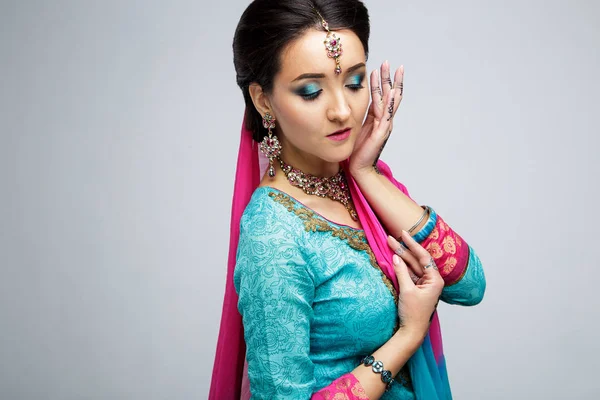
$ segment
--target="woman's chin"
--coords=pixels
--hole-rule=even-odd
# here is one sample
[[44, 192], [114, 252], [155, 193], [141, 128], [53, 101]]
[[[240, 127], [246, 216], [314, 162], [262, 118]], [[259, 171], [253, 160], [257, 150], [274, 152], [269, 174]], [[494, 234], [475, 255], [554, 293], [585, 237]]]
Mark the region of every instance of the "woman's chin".
[[345, 143], [341, 146], [337, 146], [329, 151], [325, 160], [329, 162], [340, 162], [344, 161], [350, 157], [353, 152], [354, 148], [355, 141], [352, 140]]
[[326, 158], [324, 158], [325, 161], [333, 163], [340, 163], [348, 159], [352, 153], [352, 151], [347, 151], [349, 152], [336, 152], [335, 154], [331, 154]]

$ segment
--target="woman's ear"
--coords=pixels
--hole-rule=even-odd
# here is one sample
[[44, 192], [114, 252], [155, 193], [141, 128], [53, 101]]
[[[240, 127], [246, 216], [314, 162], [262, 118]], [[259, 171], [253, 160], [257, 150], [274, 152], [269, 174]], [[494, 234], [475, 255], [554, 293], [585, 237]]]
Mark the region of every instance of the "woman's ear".
[[255, 107], [262, 117], [268, 112], [273, 115], [272, 108], [269, 99], [267, 95], [259, 84], [255, 83], [251, 83], [249, 87], [249, 93]]

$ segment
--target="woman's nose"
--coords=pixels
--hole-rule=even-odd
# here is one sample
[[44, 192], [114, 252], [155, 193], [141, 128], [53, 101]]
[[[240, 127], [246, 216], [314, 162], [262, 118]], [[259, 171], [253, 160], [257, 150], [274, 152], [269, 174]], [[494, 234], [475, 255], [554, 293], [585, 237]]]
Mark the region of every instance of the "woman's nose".
[[327, 111], [327, 116], [329, 120], [334, 121], [345, 122], [350, 117], [351, 113], [350, 107], [345, 97], [342, 93], [338, 93], [332, 98]]

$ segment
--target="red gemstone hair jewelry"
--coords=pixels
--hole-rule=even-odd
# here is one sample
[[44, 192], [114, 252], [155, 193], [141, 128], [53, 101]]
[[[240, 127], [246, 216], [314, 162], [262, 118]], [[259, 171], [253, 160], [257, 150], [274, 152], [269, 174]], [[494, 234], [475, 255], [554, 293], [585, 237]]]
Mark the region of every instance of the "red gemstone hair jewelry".
[[324, 42], [327, 52], [328, 57], [334, 59], [336, 64], [335, 71], [334, 69], [336, 75], [340, 75], [342, 71], [340, 63], [340, 58], [343, 52], [342, 49], [341, 38], [337, 37], [335, 33], [331, 32], [328, 24], [319, 12], [315, 8], [315, 11], [321, 19], [321, 24], [323, 28], [327, 31], [327, 35]]
[[272, 134], [272, 131], [275, 127], [275, 118], [267, 112], [263, 118], [263, 127], [268, 129], [268, 135], [266, 135], [260, 145], [260, 150], [269, 160], [269, 167], [268, 171], [269, 177], [273, 178], [275, 175], [275, 170], [273, 164], [273, 160], [279, 157], [281, 153], [282, 148], [279, 141], [277, 137]]

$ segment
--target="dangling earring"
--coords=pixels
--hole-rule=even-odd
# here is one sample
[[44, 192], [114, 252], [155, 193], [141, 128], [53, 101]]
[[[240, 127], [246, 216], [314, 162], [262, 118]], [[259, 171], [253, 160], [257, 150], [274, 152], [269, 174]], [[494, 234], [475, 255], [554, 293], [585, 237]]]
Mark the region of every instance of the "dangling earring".
[[264, 128], [268, 129], [268, 135], [264, 137], [264, 138], [260, 145], [260, 149], [263, 154], [269, 159], [269, 167], [268, 171], [269, 177], [273, 178], [275, 175], [275, 170], [273, 164], [273, 160], [279, 157], [281, 153], [282, 148], [277, 137], [272, 134], [272, 131], [275, 127], [275, 118], [267, 112], [263, 118], [263, 124]]

